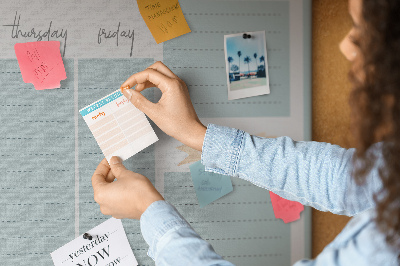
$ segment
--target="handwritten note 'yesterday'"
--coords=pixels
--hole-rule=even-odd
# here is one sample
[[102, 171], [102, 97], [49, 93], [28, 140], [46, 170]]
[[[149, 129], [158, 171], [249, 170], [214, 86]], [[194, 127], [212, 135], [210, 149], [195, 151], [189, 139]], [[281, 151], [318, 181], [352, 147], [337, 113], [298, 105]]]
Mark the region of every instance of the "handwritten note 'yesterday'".
[[191, 31], [185, 19], [180, 6], [178, 0], [158, 0], [154, 1], [144, 0], [137, 0], [138, 7], [141, 14], [146, 24], [153, 36], [157, 43], [157, 44], [174, 38], [190, 32]]
[[36, 90], [52, 89], [60, 87], [60, 81], [67, 78], [60, 52], [60, 41], [39, 41], [37, 42], [17, 43], [14, 47], [16, 55], [24, 82], [33, 84]]
[[231, 182], [230, 176], [222, 175], [205, 171], [205, 167], [198, 161], [190, 165], [190, 170], [199, 205], [201, 208], [220, 198], [234, 190]]
[[301, 203], [293, 201], [287, 200], [281, 197], [270, 191], [270, 196], [275, 217], [278, 219], [281, 219], [286, 223], [292, 222], [297, 220], [300, 219], [300, 213], [304, 210], [304, 206]]
[[111, 218], [86, 233], [92, 235], [92, 240], [84, 239], [82, 235], [53, 252], [51, 254], [55, 266], [73, 266], [104, 265], [116, 265], [127, 266], [138, 265], [137, 261], [128, 242], [121, 220]]

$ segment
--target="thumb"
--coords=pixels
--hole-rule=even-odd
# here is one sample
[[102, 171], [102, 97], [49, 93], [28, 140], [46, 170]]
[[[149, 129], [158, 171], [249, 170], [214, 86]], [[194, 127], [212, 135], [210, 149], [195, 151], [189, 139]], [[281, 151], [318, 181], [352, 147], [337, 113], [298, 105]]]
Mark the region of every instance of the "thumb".
[[118, 157], [117, 156], [113, 156], [110, 160], [110, 167], [112, 172], [117, 179], [122, 177], [122, 173], [127, 170], [123, 164], [122, 165], [122, 160]]
[[150, 101], [144, 96], [139, 92], [133, 89], [126, 89], [122, 91], [124, 92], [123, 93], [126, 98], [129, 99], [132, 104], [141, 111], [145, 113], [146, 115], [150, 115], [148, 113], [152, 110], [155, 104]]
[[109, 183], [106, 182], [106, 177], [108, 174], [110, 170], [109, 164], [108, 163], [106, 159], [103, 159], [98, 166], [95, 171], [92, 177], [92, 185], [94, 189], [98, 189], [96, 188]]

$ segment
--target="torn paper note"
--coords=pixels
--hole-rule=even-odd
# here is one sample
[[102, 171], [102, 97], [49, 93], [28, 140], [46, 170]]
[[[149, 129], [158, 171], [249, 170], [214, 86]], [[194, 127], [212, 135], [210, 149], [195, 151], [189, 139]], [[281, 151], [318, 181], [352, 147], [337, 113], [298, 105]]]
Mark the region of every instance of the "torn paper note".
[[82, 235], [53, 252], [51, 254], [55, 266], [97, 265], [116, 265], [127, 266], [138, 265], [137, 261], [128, 242], [121, 220], [113, 218], [111, 218], [86, 233], [93, 239], [86, 238], [85, 240]]
[[222, 175], [205, 171], [205, 167], [199, 161], [189, 166], [194, 186], [200, 207], [203, 207], [218, 199], [227, 194], [233, 191], [233, 188], [231, 180], [229, 176]]
[[277, 219], [281, 219], [286, 223], [292, 222], [296, 220], [300, 219], [300, 213], [304, 210], [304, 206], [301, 203], [293, 201], [287, 200], [281, 197], [270, 191], [270, 196], [274, 213]]
[[175, 148], [177, 149], [188, 154], [188, 155], [183, 161], [179, 162], [177, 166], [185, 165], [186, 164], [190, 164], [200, 160], [201, 158], [201, 152], [190, 147], [185, 145], [182, 145]]
[[60, 81], [67, 78], [60, 52], [60, 41], [39, 41], [37, 42], [18, 43], [14, 45], [15, 52], [24, 82], [33, 84], [36, 90], [52, 89], [60, 87]]
[[118, 90], [80, 110], [80, 113], [87, 124], [108, 162], [112, 156], [117, 156], [125, 160], [147, 147], [156, 142], [158, 138], [155, 133], [145, 115], [133, 105], [129, 101], [119, 90]]
[[174, 38], [190, 32], [191, 31], [186, 21], [181, 9], [179, 2], [176, 0], [161, 0], [155, 1], [141, 0], [137, 0], [138, 7], [141, 14], [146, 24], [153, 36], [157, 43], [157, 44]]

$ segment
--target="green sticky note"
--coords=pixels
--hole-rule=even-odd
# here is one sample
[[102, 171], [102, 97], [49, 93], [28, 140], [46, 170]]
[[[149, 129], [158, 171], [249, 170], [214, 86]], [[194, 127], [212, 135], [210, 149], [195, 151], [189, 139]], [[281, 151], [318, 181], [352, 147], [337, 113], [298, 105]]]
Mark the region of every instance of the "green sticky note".
[[222, 175], [205, 171], [205, 167], [204, 167], [199, 160], [190, 166], [190, 170], [199, 205], [201, 208], [229, 193], [233, 190], [232, 182], [229, 176]]

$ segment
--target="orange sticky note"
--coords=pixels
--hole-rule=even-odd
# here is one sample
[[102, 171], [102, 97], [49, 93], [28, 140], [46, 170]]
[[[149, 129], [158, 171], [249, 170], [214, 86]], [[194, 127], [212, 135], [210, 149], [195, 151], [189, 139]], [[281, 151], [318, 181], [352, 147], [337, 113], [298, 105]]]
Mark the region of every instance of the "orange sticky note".
[[296, 220], [300, 219], [300, 213], [304, 210], [304, 206], [300, 203], [293, 201], [287, 200], [281, 197], [270, 191], [270, 196], [274, 213], [274, 214], [277, 219], [281, 219], [286, 223], [292, 222]]
[[17, 43], [14, 47], [24, 83], [33, 83], [36, 90], [52, 89], [60, 87], [60, 81], [67, 78], [60, 52], [60, 41], [36, 41], [38, 42]]
[[178, 0], [137, 0], [138, 7], [141, 14], [146, 24], [153, 36], [157, 43], [157, 44], [174, 38], [190, 32], [191, 31], [185, 19], [183, 14]]

